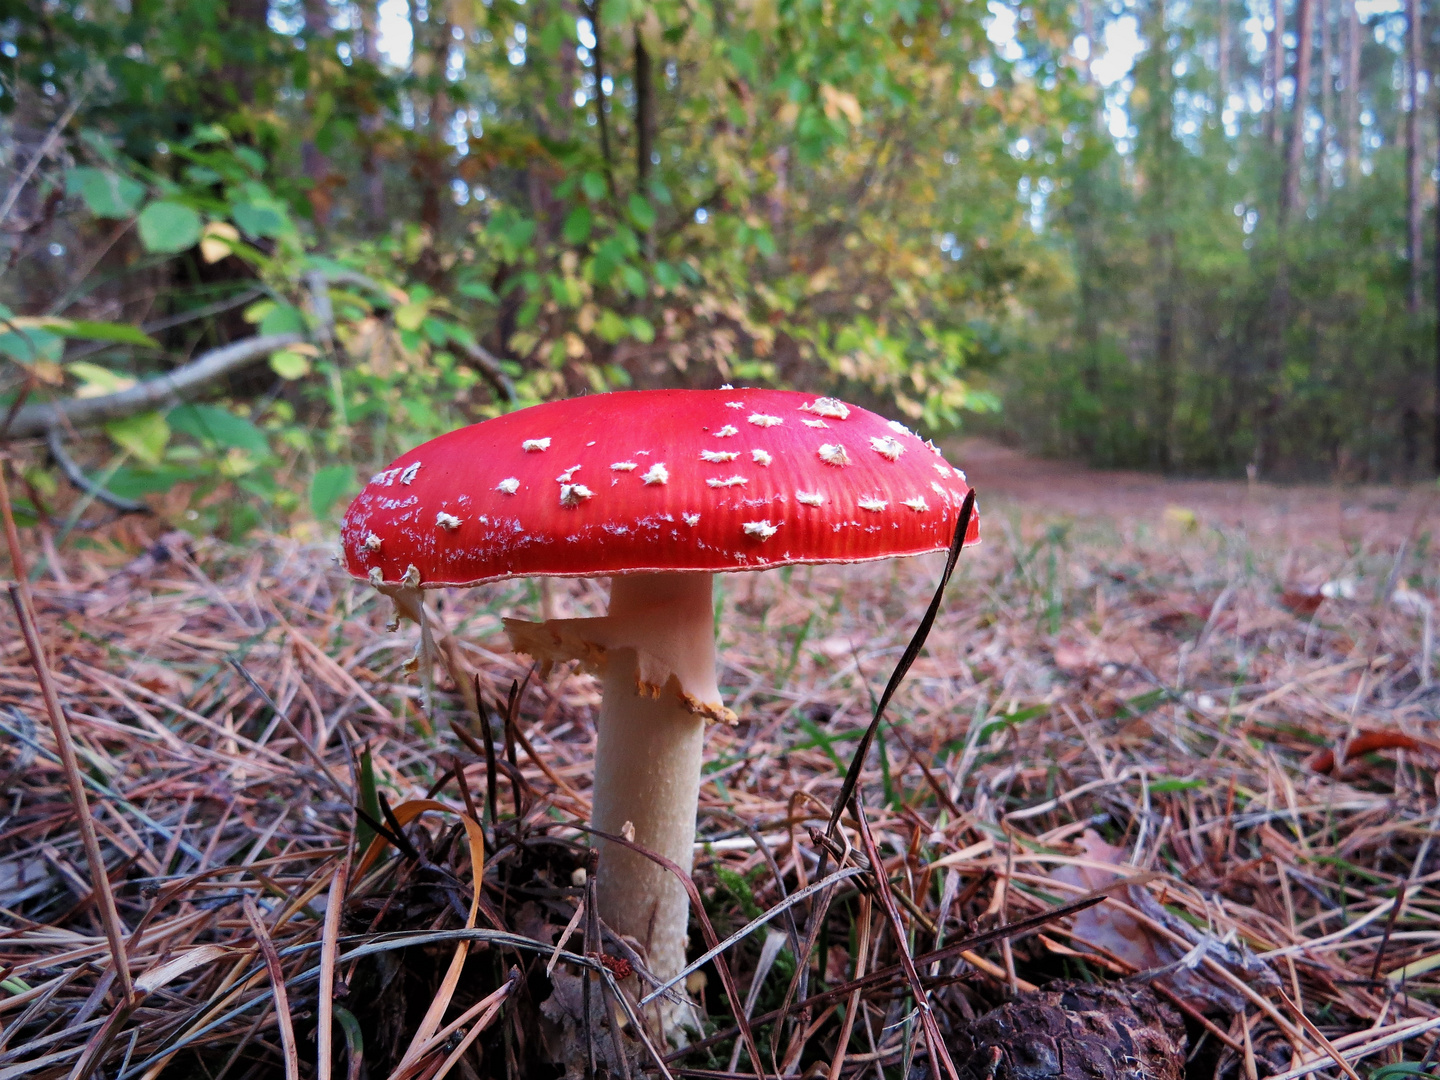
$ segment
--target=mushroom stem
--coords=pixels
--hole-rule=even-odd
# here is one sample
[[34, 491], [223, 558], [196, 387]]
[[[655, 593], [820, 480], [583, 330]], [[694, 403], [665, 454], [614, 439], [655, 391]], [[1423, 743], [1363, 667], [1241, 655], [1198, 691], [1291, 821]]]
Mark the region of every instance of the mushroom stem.
[[[634, 647], [610, 648], [604, 676], [595, 761], [593, 823], [599, 831], [622, 835], [633, 824], [634, 842], [675, 862], [687, 875], [691, 869], [704, 737], [704, 717], [671, 678], [663, 689], [643, 682]], [[602, 841], [597, 885], [600, 914], [614, 930], [637, 939], [645, 948], [652, 971], [664, 980], [685, 967], [689, 894], [672, 872], [622, 845]], [[715, 655], [711, 573], [670, 573], [619, 576], [613, 579], [609, 617], [614, 622], [647, 622], [651, 632], [661, 627], [686, 660], [685, 685], [715, 687]]]

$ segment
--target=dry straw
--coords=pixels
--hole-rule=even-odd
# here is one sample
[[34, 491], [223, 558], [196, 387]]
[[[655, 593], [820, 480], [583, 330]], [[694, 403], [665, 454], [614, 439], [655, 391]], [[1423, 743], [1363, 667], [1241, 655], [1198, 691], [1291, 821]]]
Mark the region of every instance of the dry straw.
[[[667, 993], [689, 993], [708, 1027], [682, 1049], [651, 1039], [644, 960], [594, 916], [586, 829], [597, 684], [565, 670], [539, 682], [505, 646], [498, 616], [535, 614], [543, 595], [520, 583], [435, 598], [435, 611], [476, 680], [463, 694], [437, 669], [434, 711], [424, 713], [412, 633], [386, 634], [384, 605], [338, 572], [323, 549], [260, 535], [241, 548], [169, 533], [156, 543], [117, 527], [45, 562], [32, 583], [19, 552], [47, 549], [44, 527], [11, 534], [15, 605], [0, 620], [0, 1080], [278, 1076], [437, 1078], [531, 1076], [547, 1054], [633, 1076], [879, 1075], [928, 1060], [945, 1076], [948, 1033], [1010, 992], [1055, 976], [1144, 979], [1191, 1016], [1192, 1077], [1363, 1075], [1381, 1061], [1421, 1061], [1440, 1033], [1440, 859], [1435, 842], [1440, 735], [1425, 612], [1440, 580], [1425, 507], [1329, 518], [1292, 503], [1251, 507], [1244, 530], [1225, 520], [1177, 523], [1140, 506], [1061, 519], [1024, 501], [987, 504], [985, 545], [961, 557], [927, 640], [856, 762], [879, 697], [935, 590], [940, 558], [879, 567], [812, 568], [728, 578], [720, 607], [724, 688], [742, 723], [710, 732], [691, 955], [714, 954]], [[557, 581], [547, 601], [562, 618], [601, 611], [600, 585]], [[1061, 869], [1126, 878], [1071, 908], [1091, 887], [1056, 878]], [[1166, 960], [1147, 973], [1116, 925]], [[1086, 829], [1123, 855], [1099, 860]]]

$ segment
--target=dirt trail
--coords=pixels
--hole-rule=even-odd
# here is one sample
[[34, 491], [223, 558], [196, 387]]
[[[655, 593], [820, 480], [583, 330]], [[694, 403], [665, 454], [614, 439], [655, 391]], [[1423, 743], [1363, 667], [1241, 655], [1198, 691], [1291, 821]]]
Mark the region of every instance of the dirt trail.
[[1183, 527], [1190, 513], [1199, 527], [1239, 529], [1280, 542], [1325, 545], [1330, 542], [1391, 547], [1405, 539], [1414, 543], [1440, 526], [1440, 488], [1430, 482], [1400, 486], [1247, 483], [1243, 481], [1175, 479], [1140, 472], [1095, 470], [1078, 463], [1035, 458], [987, 440], [967, 439], [946, 447], [948, 457], [962, 466], [991, 512], [1014, 507], [1022, 512], [1077, 517], [1106, 517], [1124, 521], [1145, 521]]

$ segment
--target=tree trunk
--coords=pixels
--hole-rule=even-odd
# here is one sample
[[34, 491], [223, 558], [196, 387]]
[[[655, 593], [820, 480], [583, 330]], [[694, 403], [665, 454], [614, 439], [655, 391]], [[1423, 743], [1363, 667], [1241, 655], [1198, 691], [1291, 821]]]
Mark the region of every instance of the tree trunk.
[[[1433, 457], [1433, 465], [1436, 472], [1440, 474], [1440, 332], [1434, 336], [1436, 350], [1435, 357], [1433, 411], [1434, 434]], [[1440, 324], [1440, 209], [1437, 209], [1434, 257], [1434, 282], [1437, 317], [1437, 324]], [[1437, 142], [1437, 170], [1440, 170], [1440, 142]], [[1436, 95], [1436, 100], [1440, 103], [1440, 95]]]
[[[302, 167], [309, 184], [307, 194], [317, 231], [323, 234], [328, 223], [332, 202], [329, 158], [318, 149], [313, 130], [302, 140], [301, 151]], [[311, 69], [318, 72], [321, 62], [320, 53], [326, 49], [333, 49], [328, 5], [327, 0], [304, 0], [303, 9], [307, 49]]]
[[1178, 274], [1173, 227], [1169, 217], [1169, 193], [1174, 165], [1172, 63], [1168, 53], [1168, 34], [1165, 0], [1152, 0], [1152, 21], [1145, 34], [1152, 51], [1146, 65], [1151, 82], [1149, 127], [1152, 133], [1148, 190], [1149, 243], [1154, 294], [1156, 391], [1153, 435], [1156, 465], [1168, 472], [1173, 465], [1172, 426], [1177, 386], [1176, 325]]
[[611, 146], [607, 108], [607, 97], [603, 86], [606, 72], [600, 9], [602, 0], [591, 0], [584, 9], [593, 29], [595, 44], [592, 53], [595, 81], [595, 107], [601, 147], [603, 172], [611, 199], [618, 203], [618, 193], [614, 173], [614, 159]]
[[1080, 0], [1081, 30], [1086, 39], [1087, 44], [1086, 55], [1080, 62], [1083, 80], [1087, 83], [1091, 81], [1091, 67], [1095, 48], [1094, 33], [1094, 22], [1093, 9], [1090, 0]]
[[637, 189], [645, 198], [646, 184], [651, 167], [655, 133], [655, 110], [653, 80], [653, 64], [646, 48], [639, 25], [634, 28], [634, 77], [636, 101], [636, 163]]
[[1333, 89], [1334, 81], [1332, 67], [1332, 0], [1321, 0], [1320, 25], [1321, 81], [1321, 102], [1322, 124], [1317, 164], [1319, 199], [1322, 206], [1328, 196], [1331, 180], [1329, 157], [1333, 126]]
[[1313, 20], [1315, 0], [1297, 0], [1297, 58], [1291, 128], [1284, 169], [1279, 210], [1279, 222], [1282, 230], [1293, 213], [1300, 209], [1300, 177], [1303, 161], [1313, 38]]
[[1228, 98], [1228, 90], [1230, 79], [1230, 55], [1231, 45], [1228, 0], [1218, 0], [1217, 9], [1217, 50], [1218, 110], [1222, 115]]
[[1344, 0], [1344, 8], [1347, 22], [1344, 84], [1345, 176], [1347, 185], [1355, 183], [1359, 176], [1360, 134], [1359, 112], [1360, 26], [1355, 0]]
[[[376, 111], [362, 113], [360, 124], [363, 147], [361, 168], [365, 183], [366, 207], [371, 229], [382, 230], [388, 226], [385, 211], [385, 192], [381, 161], [376, 149], [379, 133], [383, 125], [382, 117]], [[361, 55], [368, 64], [379, 66], [380, 60], [377, 6], [377, 0], [360, 0], [357, 5], [362, 34]]]
[[1284, 27], [1285, 23], [1284, 0], [1273, 0], [1273, 22], [1266, 76], [1268, 87], [1268, 110], [1266, 118], [1266, 136], [1277, 147], [1282, 143], [1283, 127], [1281, 120], [1282, 111], [1279, 96], [1279, 85], [1284, 76], [1285, 66]]
[[1406, 104], [1405, 127], [1407, 178], [1407, 255], [1409, 262], [1409, 288], [1407, 296], [1407, 309], [1413, 319], [1419, 315], [1421, 302], [1422, 219], [1421, 214], [1421, 156], [1419, 118], [1421, 108], [1420, 91], [1420, 74], [1422, 63], [1422, 27], [1419, 0], [1406, 0], [1407, 24]]

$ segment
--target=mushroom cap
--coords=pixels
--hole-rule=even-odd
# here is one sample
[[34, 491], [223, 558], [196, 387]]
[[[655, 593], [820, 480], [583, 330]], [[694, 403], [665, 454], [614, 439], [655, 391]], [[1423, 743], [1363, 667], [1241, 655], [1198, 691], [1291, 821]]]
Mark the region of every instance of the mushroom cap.
[[[520, 576], [603, 576], [642, 572], [755, 570], [795, 563], [850, 563], [948, 549], [968, 487], [964, 473], [945, 462], [938, 449], [897, 423], [829, 398], [787, 391], [722, 389], [615, 392], [536, 405], [442, 435], [404, 454], [370, 480], [348, 509], [341, 531], [346, 570], [380, 585], [461, 586]], [[979, 542], [977, 515], [971, 521], [965, 543]]]

